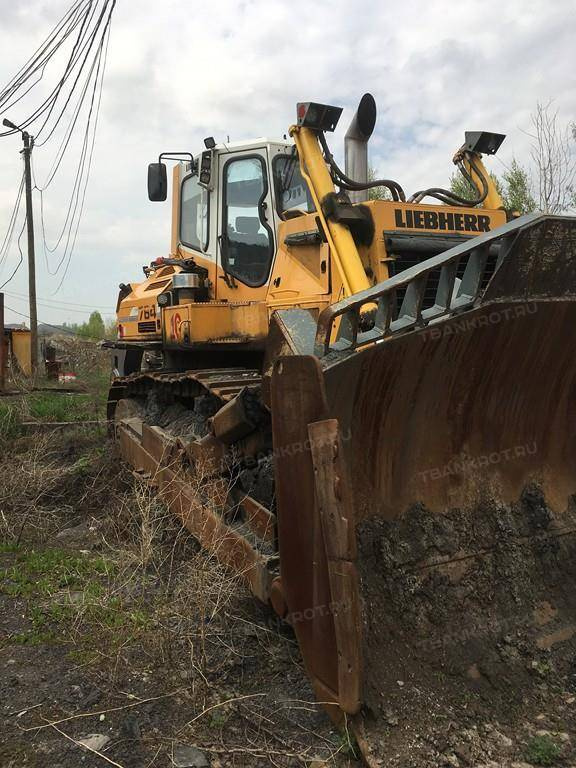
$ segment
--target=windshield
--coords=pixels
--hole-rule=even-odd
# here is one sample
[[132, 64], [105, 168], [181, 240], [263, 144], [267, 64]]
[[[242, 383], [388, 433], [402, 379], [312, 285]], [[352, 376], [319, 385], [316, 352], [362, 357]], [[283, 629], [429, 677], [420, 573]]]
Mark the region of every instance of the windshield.
[[278, 211], [281, 215], [287, 211], [296, 209], [311, 214], [315, 209], [308, 187], [301, 174], [298, 157], [296, 153], [289, 155], [279, 155], [274, 158], [273, 165], [273, 170], [276, 194], [276, 202]]

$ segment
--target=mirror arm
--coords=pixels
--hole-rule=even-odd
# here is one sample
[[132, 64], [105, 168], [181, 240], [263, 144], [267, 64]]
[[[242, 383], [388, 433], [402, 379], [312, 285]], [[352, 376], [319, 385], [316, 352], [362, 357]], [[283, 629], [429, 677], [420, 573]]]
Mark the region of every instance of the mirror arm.
[[191, 166], [191, 170], [194, 171], [195, 169], [195, 164], [193, 156], [190, 152], [162, 152], [159, 156], [158, 162], [161, 163], [163, 159], [166, 160], [180, 160], [183, 158], [189, 158]]

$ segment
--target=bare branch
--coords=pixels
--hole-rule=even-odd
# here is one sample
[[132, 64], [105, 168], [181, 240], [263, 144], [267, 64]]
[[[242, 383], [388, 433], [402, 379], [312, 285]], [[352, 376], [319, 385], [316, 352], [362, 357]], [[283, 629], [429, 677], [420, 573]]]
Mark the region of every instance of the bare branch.
[[538, 203], [538, 207], [542, 212], [555, 214], [566, 211], [574, 206], [576, 178], [576, 154], [574, 150], [575, 125], [561, 126], [558, 117], [558, 111], [552, 111], [552, 101], [546, 104], [537, 103], [536, 111], [531, 116], [531, 131], [527, 133], [532, 139], [531, 157], [535, 167]]

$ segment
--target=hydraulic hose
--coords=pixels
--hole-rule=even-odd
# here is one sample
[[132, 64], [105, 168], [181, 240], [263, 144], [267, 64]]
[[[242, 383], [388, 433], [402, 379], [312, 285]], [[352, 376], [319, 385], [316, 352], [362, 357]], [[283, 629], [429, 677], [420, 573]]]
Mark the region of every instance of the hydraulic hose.
[[392, 196], [395, 201], [406, 201], [405, 194], [401, 186], [396, 181], [385, 179], [376, 180], [365, 183], [356, 182], [348, 177], [339, 167], [330, 151], [323, 132], [319, 132], [319, 138], [324, 154], [326, 161], [329, 166], [332, 179], [340, 188], [350, 191], [356, 191], [369, 189], [379, 187], [385, 187], [391, 192]]
[[[448, 190], [441, 188], [431, 188], [414, 193], [409, 199], [409, 202], [419, 203], [425, 197], [432, 197], [441, 201], [449, 205], [455, 205], [465, 207], [472, 207], [478, 205], [484, 201], [488, 195], [489, 189], [487, 181], [474, 161], [473, 154], [467, 152], [466, 157], [470, 165], [480, 180], [482, 187], [482, 193], [477, 195], [475, 199], [468, 199], [460, 196]], [[458, 167], [466, 180], [472, 185], [474, 185], [471, 175], [466, 170], [462, 163], [459, 163]]]

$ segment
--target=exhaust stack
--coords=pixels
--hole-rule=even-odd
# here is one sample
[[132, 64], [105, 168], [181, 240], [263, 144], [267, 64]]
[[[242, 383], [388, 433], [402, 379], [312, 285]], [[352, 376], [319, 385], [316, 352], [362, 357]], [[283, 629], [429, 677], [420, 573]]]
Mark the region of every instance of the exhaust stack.
[[[376, 104], [374, 98], [370, 93], [365, 93], [362, 98], [345, 136], [345, 172], [348, 177], [357, 182], [364, 183], [368, 182], [368, 143], [376, 122]], [[352, 202], [363, 202], [368, 200], [368, 190], [349, 192]]]

